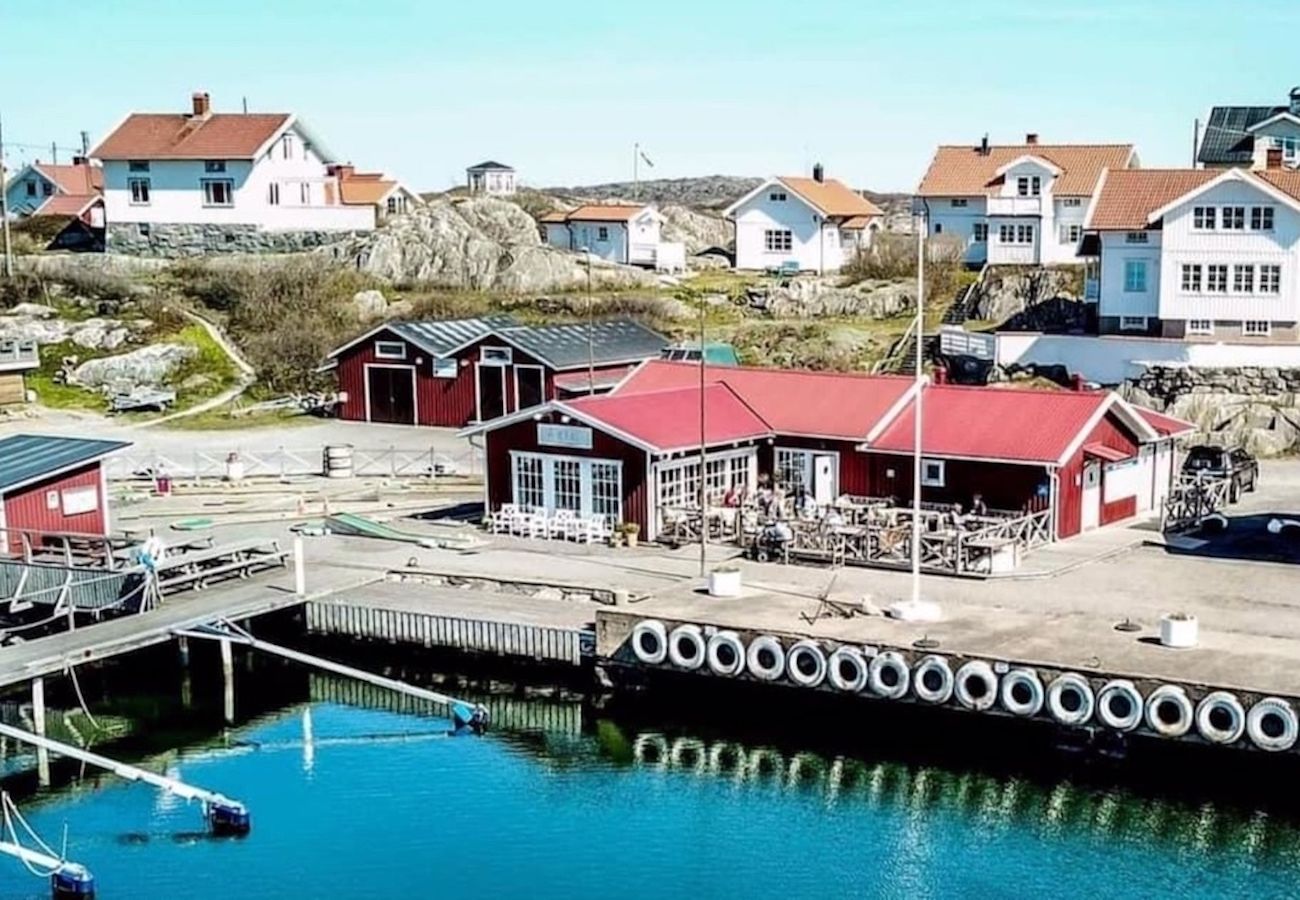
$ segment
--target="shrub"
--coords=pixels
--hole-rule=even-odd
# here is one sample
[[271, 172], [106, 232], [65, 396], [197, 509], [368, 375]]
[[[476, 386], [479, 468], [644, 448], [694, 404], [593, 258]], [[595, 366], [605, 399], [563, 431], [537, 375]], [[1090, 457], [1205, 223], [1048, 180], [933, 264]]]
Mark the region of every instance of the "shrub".
[[21, 303], [44, 303], [48, 300], [47, 283], [38, 273], [18, 271], [13, 278], [0, 278], [0, 309], [11, 308]]

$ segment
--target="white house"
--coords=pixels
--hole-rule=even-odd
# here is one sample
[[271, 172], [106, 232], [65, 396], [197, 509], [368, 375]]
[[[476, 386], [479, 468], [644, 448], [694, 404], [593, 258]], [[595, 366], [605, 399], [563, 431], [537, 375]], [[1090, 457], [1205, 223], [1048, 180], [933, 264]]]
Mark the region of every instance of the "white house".
[[468, 191], [472, 195], [507, 196], [515, 194], [517, 188], [515, 171], [512, 167], [493, 161], [486, 161], [466, 169], [466, 183]]
[[108, 249], [155, 251], [165, 247], [182, 252], [207, 252], [235, 249], [290, 249], [329, 240], [330, 233], [373, 230], [377, 213], [371, 205], [343, 203], [337, 175], [330, 168], [337, 160], [300, 119], [289, 113], [213, 113], [207, 93], [195, 93], [190, 113], [131, 113], [90, 154], [102, 164]]
[[355, 166], [339, 164], [328, 167], [328, 171], [338, 179], [339, 195], [342, 204], [350, 206], [364, 206], [373, 208], [379, 222], [392, 216], [405, 214], [423, 202], [419, 196], [397, 180], [380, 173], [355, 172]]
[[5, 188], [6, 212], [12, 218], [24, 218], [32, 216], [54, 216], [77, 219], [94, 228], [102, 228], [104, 224], [102, 192], [102, 171], [83, 157], [74, 157], [72, 164], [50, 164], [37, 161], [27, 165], [12, 177]]
[[933, 234], [954, 234], [965, 243], [968, 264], [1040, 264], [1082, 263], [1078, 253], [1087, 206], [1094, 193], [1103, 170], [1137, 167], [1138, 161], [1132, 145], [1041, 145], [1036, 134], [1028, 134], [1023, 145], [991, 145], [986, 138], [976, 146], [940, 145], [918, 189]]
[[1280, 105], [1238, 106], [1216, 106], [1211, 108], [1197, 146], [1197, 163], [1208, 168], [1243, 166], [1253, 168], [1266, 168], [1269, 149], [1280, 153], [1280, 165], [1287, 168], [1300, 168], [1300, 86], [1290, 90], [1287, 104]]
[[574, 251], [588, 251], [594, 256], [615, 263], [649, 266], [659, 269], [684, 270], [684, 248], [681, 243], [661, 241], [661, 227], [665, 218], [651, 206], [609, 203], [584, 205], [567, 213], [557, 211], [538, 218], [545, 242], [551, 246]]
[[1276, 168], [1255, 171], [1240, 169], [1123, 170], [1103, 173], [1097, 196], [1089, 211], [1085, 228], [1098, 236], [1100, 264], [1099, 330], [1105, 333], [1125, 333], [1208, 341], [1300, 342], [1300, 170]]
[[881, 227], [882, 211], [873, 203], [835, 179], [825, 179], [822, 165], [814, 166], [813, 177], [772, 177], [728, 207], [723, 214], [734, 221], [736, 239], [735, 268], [740, 269], [768, 269], [794, 263], [800, 271], [836, 272], [861, 247], [868, 246], [872, 235]]

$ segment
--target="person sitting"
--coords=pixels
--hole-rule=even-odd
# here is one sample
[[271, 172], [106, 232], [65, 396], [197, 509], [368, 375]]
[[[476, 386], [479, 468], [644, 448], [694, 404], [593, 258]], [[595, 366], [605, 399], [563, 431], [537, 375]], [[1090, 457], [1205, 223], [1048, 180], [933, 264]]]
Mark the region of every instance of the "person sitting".
[[742, 483], [730, 486], [724, 496], [722, 506], [730, 508], [742, 506], [745, 498], [745, 487]]
[[813, 495], [804, 488], [800, 487], [796, 495], [795, 509], [798, 516], [802, 518], [809, 519], [816, 518], [818, 510], [817, 504]]
[[977, 493], [973, 495], [970, 512], [971, 516], [983, 518], [988, 517], [989, 513], [988, 507], [981, 493]]
[[943, 518], [943, 526], [951, 530], [962, 530], [965, 526], [962, 505], [954, 502]]
[[841, 511], [836, 507], [830, 507], [823, 518], [823, 525], [829, 529], [835, 529], [844, 527], [845, 523], [845, 518]]

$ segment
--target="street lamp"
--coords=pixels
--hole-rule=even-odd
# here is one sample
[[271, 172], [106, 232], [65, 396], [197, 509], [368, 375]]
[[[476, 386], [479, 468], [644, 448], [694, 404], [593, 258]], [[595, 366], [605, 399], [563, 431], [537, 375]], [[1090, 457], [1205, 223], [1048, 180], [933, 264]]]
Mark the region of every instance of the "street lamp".
[[587, 332], [588, 354], [589, 395], [594, 394], [594, 303], [592, 283], [592, 255], [589, 247], [584, 246], [578, 249], [585, 254], [587, 290]]

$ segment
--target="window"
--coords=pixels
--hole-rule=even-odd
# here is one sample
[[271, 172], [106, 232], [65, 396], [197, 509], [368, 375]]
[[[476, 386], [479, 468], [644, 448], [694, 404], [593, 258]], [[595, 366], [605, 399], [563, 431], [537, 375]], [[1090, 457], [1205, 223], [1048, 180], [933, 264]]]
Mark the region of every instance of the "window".
[[925, 487], [945, 487], [945, 461], [928, 459], [921, 459], [921, 484]]
[[512, 361], [512, 348], [506, 347], [483, 347], [480, 354], [480, 363], [483, 365], [509, 365]]
[[792, 250], [793, 243], [792, 238], [792, 230], [770, 229], [764, 232], [765, 252], [788, 252]]
[[1196, 230], [1213, 230], [1216, 226], [1216, 208], [1211, 206], [1195, 206], [1193, 212], [1193, 228]]
[[1228, 266], [1215, 264], [1206, 266], [1206, 288], [1207, 292], [1216, 293], [1226, 293], [1228, 289]]
[[1033, 244], [1034, 240], [1034, 225], [1016, 225], [1016, 242], [1020, 244]]
[[1237, 206], [1226, 206], [1222, 208], [1221, 219], [1221, 228], [1224, 230], [1243, 230], [1245, 226], [1245, 207]]
[[233, 182], [229, 180], [202, 180], [204, 195], [204, 206], [233, 206]]
[[226, 162], [223, 160], [207, 160], [204, 164], [205, 173], [226, 173]]
[[1076, 197], [1067, 197], [1062, 200], [1062, 205], [1065, 207], [1072, 207], [1076, 208], [1082, 206], [1082, 198]]
[[1259, 270], [1259, 292], [1267, 294], [1280, 294], [1281, 278], [1281, 265], [1260, 265]]
[[90, 485], [63, 489], [61, 493], [62, 511], [64, 516], [70, 516], [93, 512], [99, 508], [99, 490], [97, 485]]
[[1038, 197], [1041, 193], [1041, 179], [1038, 175], [1031, 178], [1031, 194]]
[[133, 205], [149, 205], [150, 201], [150, 180], [147, 178], [132, 178], [128, 180], [128, 187], [130, 195], [130, 203]]
[[1039, 196], [1041, 192], [1041, 178], [1038, 176], [1019, 176], [1017, 179], [1017, 194], [1022, 197], [1031, 196]]
[[388, 197], [386, 203], [386, 207], [387, 213], [391, 215], [396, 213], [398, 206], [396, 197]]
[[1242, 323], [1242, 333], [1244, 336], [1267, 337], [1271, 335], [1271, 322], [1263, 320], [1247, 320]]
[[268, 186], [268, 205], [280, 205], [280, 184], [277, 182], [271, 182]]
[[49, 197], [53, 195], [53, 185], [49, 182], [44, 182], [42, 185], [42, 192], [44, 197]]
[[1283, 150], [1283, 159], [1288, 162], [1295, 162], [1300, 160], [1300, 137], [1290, 136], [1284, 137], [1273, 137], [1274, 148]]
[[1135, 260], [1131, 259], [1124, 262], [1124, 292], [1129, 293], [1145, 293], [1147, 289], [1147, 260]]
[[282, 140], [282, 155], [284, 159], [292, 159], [293, 155], [294, 141], [292, 133], [286, 133]]
[[1013, 225], [1004, 224], [999, 226], [999, 242], [1003, 244], [1009, 244], [1014, 242], [1014, 235], [1015, 231]]
[[936, 222], [934, 226], [934, 234], [940, 234], [943, 232], [943, 228], [942, 223]]
[[[700, 486], [698, 457], [661, 466], [656, 476], [657, 504], [660, 510], [676, 511], [685, 508], [698, 508]], [[733, 487], [752, 487], [756, 458], [752, 450], [708, 455], [705, 468], [704, 487], [708, 502], [720, 502]]]
[[1251, 230], [1260, 231], [1272, 231], [1274, 227], [1274, 208], [1270, 206], [1258, 207], [1251, 207], [1251, 219], [1250, 226]]
[[781, 448], [775, 448], [775, 482], [789, 494], [801, 488], [811, 488], [811, 453], [807, 451]]
[[1213, 321], [1209, 319], [1189, 319], [1186, 323], [1186, 334], [1191, 335], [1212, 335], [1214, 330]]
[[148, 161], [134, 160], [128, 161], [128, 171], [133, 173], [150, 171], [150, 164]]
[[545, 507], [545, 494], [543, 470], [543, 457], [532, 455], [513, 455], [514, 473], [514, 485], [513, 498], [516, 505], [531, 507]]
[[26, 197], [37, 197], [37, 185], [35, 180], [29, 180], [25, 183], [26, 187]]
[[590, 464], [591, 494], [591, 514], [602, 515], [612, 524], [621, 521], [621, 477], [620, 467], [615, 463], [594, 461]]
[[774, 191], [769, 194], [769, 200], [772, 202], [785, 202], [787, 199], [787, 194], [784, 192], [778, 192]]
[[607, 242], [609, 239], [609, 230], [607, 226], [598, 226], [597, 240], [600, 242]]
[[312, 199], [311, 182], [300, 182], [300, 205], [305, 206], [311, 205]]
[[1186, 292], [1199, 293], [1202, 289], [1202, 266], [1198, 264], [1183, 264], [1181, 267], [1181, 291]]
[[1077, 244], [1082, 236], [1082, 228], [1081, 224], [1062, 224], [1060, 227], [1060, 242], [1067, 244]]
[[988, 223], [977, 222], [973, 224], [973, 240], [978, 243], [986, 242], [988, 237]]
[[433, 376], [436, 378], [456, 378], [458, 371], [458, 364], [456, 359], [452, 358], [447, 359], [439, 358], [433, 359]]
[[374, 347], [374, 354], [376, 359], [406, 359], [406, 344], [401, 341], [376, 341]]
[[553, 509], [566, 509], [579, 513], [582, 509], [582, 463], [576, 459], [553, 459]]
[[1149, 234], [1143, 230], [1139, 232], [1127, 232], [1125, 236], [1125, 242], [1129, 244], [1147, 244], [1149, 241]]
[[953, 198], [950, 202], [951, 207], [958, 208], [964, 208], [968, 206], [968, 198]]
[[1030, 184], [1030, 180], [1028, 176], [1020, 176], [1017, 180], [1017, 194], [1022, 197], [1029, 196]]
[[1253, 265], [1235, 265], [1233, 268], [1233, 291], [1237, 293], [1254, 293], [1254, 280], [1255, 270]]
[[1120, 319], [1120, 330], [1134, 330], [1143, 331], [1147, 330], [1147, 317], [1143, 316], [1122, 316]]

